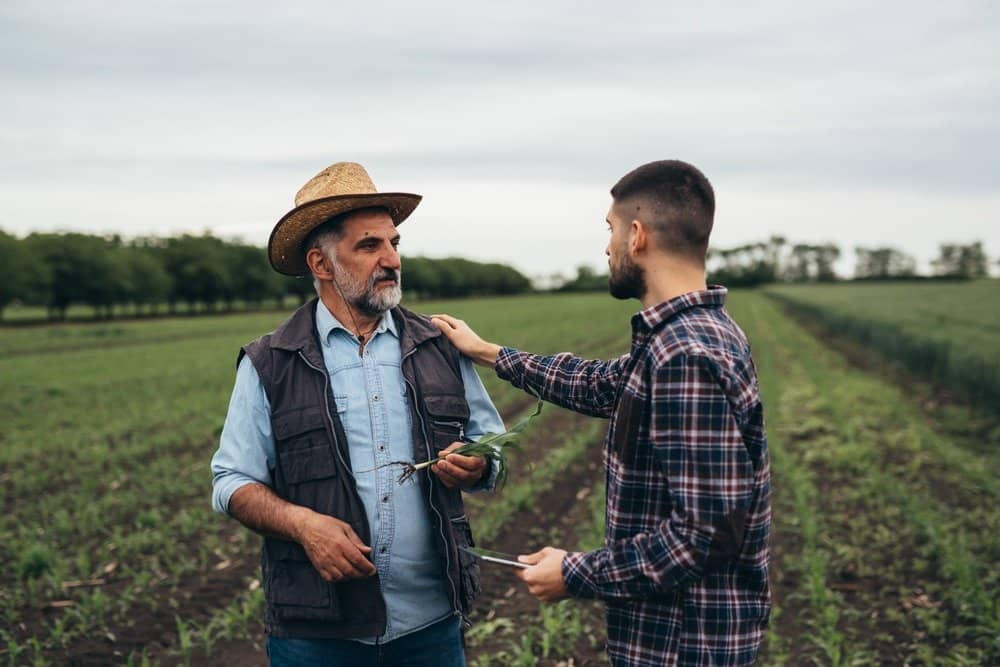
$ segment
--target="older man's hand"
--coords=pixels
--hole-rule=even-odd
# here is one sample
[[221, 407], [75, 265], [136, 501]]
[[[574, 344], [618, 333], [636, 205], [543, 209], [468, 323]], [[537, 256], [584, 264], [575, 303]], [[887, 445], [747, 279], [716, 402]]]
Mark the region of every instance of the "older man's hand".
[[463, 442], [453, 442], [450, 446], [438, 453], [442, 460], [431, 466], [431, 470], [441, 481], [446, 487], [465, 489], [472, 487], [482, 479], [488, 467], [488, 461], [482, 456], [467, 456], [450, 453], [455, 449], [463, 445]]
[[531, 554], [518, 556], [518, 560], [523, 563], [529, 563], [531, 567], [520, 570], [516, 574], [528, 587], [529, 593], [543, 601], [550, 602], [569, 597], [562, 574], [562, 563], [567, 554], [565, 550], [546, 547], [539, 551]]

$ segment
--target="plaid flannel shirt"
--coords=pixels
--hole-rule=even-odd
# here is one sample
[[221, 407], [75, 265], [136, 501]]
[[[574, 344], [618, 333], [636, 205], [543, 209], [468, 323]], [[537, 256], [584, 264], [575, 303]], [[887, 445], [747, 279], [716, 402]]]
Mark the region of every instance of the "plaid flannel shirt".
[[497, 375], [558, 405], [592, 416], [611, 418], [605, 449], [607, 495], [605, 547], [588, 553], [570, 553], [562, 563], [566, 587], [575, 597], [600, 598], [606, 602], [609, 657], [614, 665], [746, 665], [754, 662], [768, 622], [770, 606], [768, 579], [770, 508], [769, 467], [763, 413], [747, 337], [724, 309], [726, 289], [714, 286], [704, 291], [692, 292], [644, 310], [632, 317], [633, 339], [630, 353], [612, 361], [587, 361], [565, 353], [542, 357], [504, 347], [496, 364]]

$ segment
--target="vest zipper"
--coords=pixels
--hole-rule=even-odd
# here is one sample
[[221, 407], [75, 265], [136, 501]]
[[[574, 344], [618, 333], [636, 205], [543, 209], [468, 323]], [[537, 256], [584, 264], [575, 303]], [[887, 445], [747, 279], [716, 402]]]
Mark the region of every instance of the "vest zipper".
[[326, 371], [317, 367], [310, 362], [300, 350], [298, 354], [305, 364], [316, 371], [322, 373], [324, 380], [324, 415], [328, 423], [334, 444], [334, 448], [340, 461], [352, 479], [357, 480], [354, 476], [352, 468], [348, 465], [344, 459], [336, 438], [336, 430], [334, 425], [330, 416], [329, 397], [330, 390], [329, 383], [329, 377]]
[[[334, 449], [344, 469], [353, 481], [355, 494], [357, 494], [357, 483], [352, 469], [344, 459], [337, 440], [336, 429], [331, 416], [329, 403], [330, 387], [330, 380], [327, 372], [311, 363], [300, 349], [297, 354], [308, 367], [322, 374], [324, 379], [324, 416], [329, 427]], [[365, 524], [370, 542], [372, 540], [371, 527], [367, 523], [367, 518], [362, 510], [360, 520]], [[382, 599], [383, 608], [386, 619], [386, 626], [388, 623], [388, 609], [380, 587], [379, 593]], [[359, 505], [363, 504], [358, 496], [357, 501]], [[385, 625], [381, 632], [385, 632]]]
[[463, 422], [457, 421], [431, 420], [435, 425], [451, 427], [458, 430], [458, 440], [464, 442], [465, 442], [465, 435]]
[[[428, 497], [429, 505], [438, 518], [441, 528], [439, 532], [445, 546], [446, 566], [446, 574], [451, 589], [454, 608], [456, 613], [461, 616], [463, 623], [467, 626], [471, 624], [462, 612], [459, 600], [458, 588], [451, 575], [450, 558], [450, 547], [447, 537], [444, 533], [445, 520], [437, 509], [433, 499], [433, 482], [428, 483]], [[425, 422], [421, 411], [417, 406], [417, 396], [415, 388], [403, 372], [403, 376], [414, 402], [414, 407], [420, 423], [421, 431], [425, 441], [425, 449], [429, 460], [433, 458], [431, 451], [431, 441], [427, 434]], [[414, 347], [400, 361], [402, 372], [402, 363], [416, 351]]]

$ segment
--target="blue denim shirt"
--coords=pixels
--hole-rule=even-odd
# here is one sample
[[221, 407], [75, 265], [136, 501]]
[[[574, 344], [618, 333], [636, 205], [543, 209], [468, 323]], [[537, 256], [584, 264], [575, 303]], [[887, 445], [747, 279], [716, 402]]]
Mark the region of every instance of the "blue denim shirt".
[[[401, 370], [400, 342], [392, 317], [387, 312], [359, 357], [357, 339], [318, 301], [316, 317], [317, 329], [338, 412], [346, 433], [354, 477], [372, 532], [372, 553], [387, 608], [387, 627], [379, 640], [384, 642], [423, 628], [453, 612], [446, 576], [435, 547], [435, 531], [426, 498], [416, 480], [398, 485], [399, 466], [375, 467], [396, 460], [413, 460], [410, 401]], [[227, 513], [230, 496], [246, 483], [258, 482], [270, 486], [276, 453], [271, 429], [269, 404], [253, 364], [245, 357], [240, 364], [219, 448], [212, 460], [214, 509]], [[489, 432], [503, 432], [503, 423], [469, 360], [463, 357], [460, 366], [471, 415], [465, 434], [474, 440]], [[479, 488], [492, 488], [496, 468], [490, 476]], [[372, 643], [375, 637], [360, 640]]]

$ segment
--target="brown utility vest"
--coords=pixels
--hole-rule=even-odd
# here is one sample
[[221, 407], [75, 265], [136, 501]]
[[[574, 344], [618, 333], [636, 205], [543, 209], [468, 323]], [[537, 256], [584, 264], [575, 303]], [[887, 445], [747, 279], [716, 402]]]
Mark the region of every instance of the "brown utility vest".
[[[276, 459], [272, 474], [274, 492], [284, 499], [347, 522], [367, 545], [373, 544], [370, 528], [353, 476], [345, 433], [337, 412], [316, 331], [316, 298], [298, 309], [274, 331], [244, 346], [238, 358], [246, 354], [254, 365], [270, 403]], [[268, 634], [278, 637], [315, 638], [356, 638], [382, 635], [387, 619], [378, 576], [332, 583], [323, 580], [298, 543], [265, 536], [262, 551], [262, 571], [266, 602], [265, 624]], [[398, 306], [390, 312], [400, 337], [402, 374], [405, 380], [413, 424], [414, 459], [420, 463], [461, 437], [470, 415], [459, 367], [459, 353], [428, 319]], [[437, 546], [455, 610], [465, 616], [480, 591], [478, 562], [458, 546], [473, 546], [470, 524], [464, 512], [461, 491], [443, 486], [435, 475], [418, 474], [438, 537]]]

